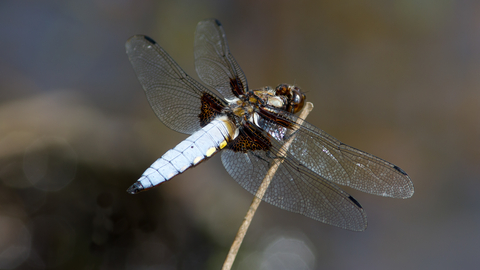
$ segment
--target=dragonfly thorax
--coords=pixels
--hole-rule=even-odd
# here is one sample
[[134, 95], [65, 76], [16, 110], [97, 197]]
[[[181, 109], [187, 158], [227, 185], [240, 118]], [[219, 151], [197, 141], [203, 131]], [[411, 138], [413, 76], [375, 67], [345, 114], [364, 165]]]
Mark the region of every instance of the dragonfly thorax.
[[261, 88], [263, 89], [253, 90], [255, 96], [263, 100], [263, 104], [266, 104], [282, 110], [285, 110], [291, 113], [296, 113], [300, 111], [304, 106], [306, 97], [304, 93], [297, 86], [286, 84], [280, 84], [274, 89], [268, 86]]

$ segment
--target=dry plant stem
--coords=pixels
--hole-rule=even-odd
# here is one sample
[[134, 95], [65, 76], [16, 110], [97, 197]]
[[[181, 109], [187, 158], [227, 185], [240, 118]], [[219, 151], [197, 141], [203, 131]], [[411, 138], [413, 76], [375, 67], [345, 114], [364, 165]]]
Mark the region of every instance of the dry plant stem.
[[[238, 231], [234, 241], [232, 244], [226, 259], [222, 268], [222, 270], [230, 270], [232, 266], [242, 242], [255, 213], [270, 183], [278, 168], [283, 161], [283, 158], [278, 158], [274, 160], [274, 161], [262, 182], [255, 196], [245, 217], [243, 222]], [[313, 108], [313, 103], [307, 102], [298, 119], [297, 122], [298, 125], [292, 130], [292, 133], [295, 132], [298, 127], [302, 125], [304, 121]], [[295, 134], [292, 134], [288, 141], [283, 145], [278, 154], [279, 156], [284, 157], [286, 154], [288, 149], [295, 138]]]

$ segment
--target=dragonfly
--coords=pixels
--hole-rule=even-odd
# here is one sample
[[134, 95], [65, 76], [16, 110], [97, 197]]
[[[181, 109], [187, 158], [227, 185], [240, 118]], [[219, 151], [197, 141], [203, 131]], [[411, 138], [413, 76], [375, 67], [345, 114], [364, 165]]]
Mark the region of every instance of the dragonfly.
[[[305, 121], [300, 125], [296, 114], [304, 107], [306, 96], [297, 85], [281, 84], [276, 87], [249, 88], [246, 77], [229, 49], [224, 29], [218, 20], [211, 19], [199, 22], [196, 28], [194, 42], [195, 69], [203, 84], [190, 77], [157, 42], [147, 36], [135, 35], [126, 42], [126, 52], [149, 102], [157, 117], [167, 126], [175, 131], [191, 135], [154, 162], [126, 192], [133, 194], [152, 188], [165, 182], [221, 152], [221, 160], [227, 172], [245, 189], [255, 195], [269, 169], [276, 160], [282, 160], [261, 200], [280, 208], [303, 215], [321, 222], [354, 231], [363, 231], [367, 225], [366, 214], [359, 202], [337, 185], [344, 185], [370, 194], [395, 198], [410, 198], [414, 192], [413, 184], [406, 172], [394, 164], [345, 144], [318, 128]], [[281, 151], [288, 139], [291, 143], [287, 150]]]

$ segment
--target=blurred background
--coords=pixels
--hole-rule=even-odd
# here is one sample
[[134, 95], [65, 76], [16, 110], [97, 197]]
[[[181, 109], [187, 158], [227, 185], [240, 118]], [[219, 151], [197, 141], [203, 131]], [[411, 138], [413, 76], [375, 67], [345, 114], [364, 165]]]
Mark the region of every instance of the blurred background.
[[364, 207], [368, 216], [369, 226], [365, 232], [346, 231], [262, 203], [242, 246], [233, 269], [471, 269], [480, 264], [480, 3], [476, 1], [427, 0], [361, 1], [134, 1], [1, 1], [0, 10], [0, 269], [220, 269], [225, 257], [252, 199], [224, 170], [219, 155], [153, 190], [136, 195], [124, 192], [152, 162], [187, 136], [170, 130], [157, 119], [150, 107], [125, 53], [124, 44], [133, 34], [147, 34], [154, 39], [194, 78], [193, 38], [197, 21], [208, 18], [218, 18], [224, 26], [232, 52], [247, 76], [251, 88], [288, 83], [300, 86], [315, 107], [308, 121], [344, 142], [394, 163], [409, 173], [415, 186], [415, 195], [407, 200], [383, 198], [347, 189]]

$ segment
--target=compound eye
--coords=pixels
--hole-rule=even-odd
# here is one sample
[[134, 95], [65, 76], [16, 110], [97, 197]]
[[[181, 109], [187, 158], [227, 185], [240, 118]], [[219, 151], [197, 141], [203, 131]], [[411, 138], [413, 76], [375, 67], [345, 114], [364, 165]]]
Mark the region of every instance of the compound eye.
[[292, 90], [292, 97], [290, 106], [291, 108], [292, 113], [296, 113], [300, 111], [304, 106], [306, 97], [301, 91], [299, 88], [295, 87]]

